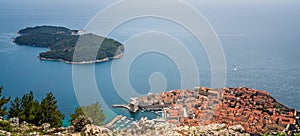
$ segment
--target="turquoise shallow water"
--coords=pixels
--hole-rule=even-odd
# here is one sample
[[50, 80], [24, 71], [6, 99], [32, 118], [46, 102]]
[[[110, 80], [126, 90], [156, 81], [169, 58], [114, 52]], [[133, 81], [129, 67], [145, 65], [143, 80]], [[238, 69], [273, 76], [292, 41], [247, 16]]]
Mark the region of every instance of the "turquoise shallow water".
[[[209, 20], [216, 31], [223, 45], [227, 66], [227, 81], [226, 86], [234, 87], [237, 86], [246, 86], [268, 91], [278, 100], [282, 103], [290, 107], [300, 109], [300, 60], [299, 48], [300, 38], [300, 13], [296, 5], [300, 3], [289, 3], [281, 5], [275, 2], [271, 7], [264, 5], [257, 5], [253, 7], [248, 7], [244, 5], [236, 6], [220, 7], [211, 5], [199, 6], [195, 5]], [[54, 2], [44, 3], [31, 0], [25, 4], [15, 0], [15, 3], [3, 0], [0, 4], [0, 84], [4, 86], [4, 95], [14, 97], [21, 96], [31, 90], [39, 100], [45, 96], [46, 92], [52, 91], [57, 99], [60, 110], [67, 116], [79, 105], [77, 101], [72, 82], [72, 65], [54, 61], [42, 61], [37, 58], [38, 53], [48, 49], [14, 45], [12, 41], [19, 29], [28, 26], [41, 25], [46, 24], [67, 26], [71, 28], [82, 29], [93, 15], [94, 15], [108, 3], [83, 3], [77, 2], [70, 8], [62, 6], [71, 3], [64, 2], [57, 6]], [[131, 68], [129, 78], [134, 89], [143, 94], [147, 94], [150, 89], [148, 82], [149, 75], [154, 72], [161, 72], [165, 75], [168, 82], [167, 89], [175, 89], [180, 88], [180, 82], [178, 69], [175, 64], [163, 55], [154, 53], [150, 53], [136, 59]], [[118, 103], [126, 103], [117, 94], [111, 80], [111, 62], [103, 62], [95, 65], [96, 73], [96, 81], [101, 90], [100, 92], [108, 106]], [[191, 35], [184, 32], [176, 32], [170, 31], [179, 39], [184, 42], [196, 57], [200, 72], [201, 85], [206, 86], [210, 86], [210, 69], [207, 57], [204, 50], [195, 40]], [[133, 34], [146, 29], [140, 29], [146, 25], [148, 29], [160, 29], [165, 28], [164, 31], [177, 30], [181, 30], [176, 26], [167, 22], [152, 19], [147, 19], [143, 21], [138, 20], [127, 25], [110, 35], [112, 37], [123, 42]], [[127, 110], [121, 109], [112, 109], [115, 113], [124, 115], [130, 118], [138, 119], [146, 114], [144, 113], [130, 114]], [[152, 118], [156, 116], [152, 113], [147, 113], [147, 116]], [[113, 114], [107, 114], [107, 120], [112, 118]], [[238, 68], [238, 71], [233, 71], [234, 66]], [[84, 5], [80, 9], [77, 3]], [[88, 6], [94, 5], [88, 9]]]

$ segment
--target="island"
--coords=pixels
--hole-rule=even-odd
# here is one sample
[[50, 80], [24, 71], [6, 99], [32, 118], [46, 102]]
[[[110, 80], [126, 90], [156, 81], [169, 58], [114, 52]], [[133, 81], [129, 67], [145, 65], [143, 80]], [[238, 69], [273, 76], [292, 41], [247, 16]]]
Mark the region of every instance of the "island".
[[[21, 34], [15, 38], [14, 38], [13, 42], [19, 45], [24, 45], [36, 47], [44, 47], [49, 48], [49, 51], [40, 53], [38, 58], [42, 60], [57, 60], [73, 64], [84, 64], [100, 62], [107, 61], [113, 59], [121, 58], [124, 51], [124, 45], [121, 43], [113, 39], [104, 37], [89, 33], [85, 33], [84, 31], [80, 30], [72, 30], [68, 28], [64, 27], [56, 26], [36, 26], [34, 27], [28, 27], [24, 29], [19, 30], [17, 34]], [[77, 53], [76, 57], [74, 57], [74, 53]], [[96, 55], [92, 55], [96, 53]]]

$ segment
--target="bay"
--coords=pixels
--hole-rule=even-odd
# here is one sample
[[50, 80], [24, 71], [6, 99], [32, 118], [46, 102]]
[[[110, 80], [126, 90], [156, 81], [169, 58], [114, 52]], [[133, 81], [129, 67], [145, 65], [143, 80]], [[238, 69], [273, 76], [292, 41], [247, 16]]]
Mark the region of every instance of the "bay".
[[[252, 7], [245, 5], [234, 5], [221, 7], [208, 4], [198, 6], [194, 3], [197, 9], [203, 13], [216, 31], [223, 46], [227, 65], [227, 81], [226, 86], [232, 87], [243, 86], [260, 89], [268, 91], [280, 102], [292, 108], [300, 109], [300, 94], [299, 90], [300, 86], [300, 56], [299, 52], [300, 34], [300, 13], [297, 9], [298, 2], [290, 1], [280, 6], [281, 2], [275, 2], [271, 5], [257, 4]], [[75, 29], [83, 29], [91, 17], [111, 2], [99, 2], [95, 1], [88, 3], [81, 1], [72, 4], [69, 2], [58, 3], [58, 1], [44, 3], [31, 0], [27, 3], [22, 3], [18, 0], [11, 1], [5, 0], [0, 2], [0, 65], [0, 85], [4, 86], [3, 94], [6, 96], [19, 97], [31, 90], [33, 91], [37, 99], [41, 100], [47, 92], [53, 92], [57, 99], [60, 110], [66, 115], [72, 113], [75, 107], [79, 106], [76, 97], [73, 86], [72, 77], [72, 65], [56, 61], [42, 61], [37, 58], [38, 53], [48, 50], [45, 48], [40, 48], [15, 45], [11, 39], [17, 36], [16, 32], [20, 29], [28, 26], [43, 25], [60, 25]], [[153, 19], [146, 19], [134, 21], [121, 27], [109, 36], [124, 43], [131, 36], [139, 32], [150, 30], [162, 30], [174, 34], [174, 36], [187, 45], [193, 54], [197, 61], [197, 65], [200, 69], [201, 86], [210, 86], [210, 68], [207, 56], [201, 44], [197, 42], [191, 34], [177, 26], [171, 22]], [[180, 75], [175, 63], [165, 56], [157, 53], [149, 53], [136, 59], [131, 68], [129, 77], [132, 85], [135, 90], [142, 94], [147, 94], [150, 89], [148, 78], [154, 72], [160, 72], [164, 74], [167, 80], [167, 89], [175, 89], [180, 88]], [[126, 103], [117, 94], [113, 85], [111, 77], [111, 60], [110, 62], [98, 63], [95, 66], [97, 83], [106, 104], [110, 106], [117, 103]], [[130, 118], [138, 119], [146, 114], [151, 118], [155, 117], [154, 113], [141, 113], [131, 114], [127, 111], [123, 109], [112, 109], [115, 113], [124, 115]], [[113, 115], [107, 114], [107, 120], [111, 119]], [[81, 67], [90, 67], [88, 64]], [[73, 6], [67, 7], [68, 3]], [[143, 28], [146, 24], [147, 28]], [[232, 70], [236, 67], [236, 71]]]

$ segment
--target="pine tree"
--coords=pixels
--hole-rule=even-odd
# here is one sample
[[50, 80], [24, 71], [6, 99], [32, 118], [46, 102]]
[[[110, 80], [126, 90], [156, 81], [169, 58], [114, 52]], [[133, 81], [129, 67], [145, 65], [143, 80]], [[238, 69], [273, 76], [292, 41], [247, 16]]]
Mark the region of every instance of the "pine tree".
[[81, 116], [90, 117], [95, 125], [102, 125], [103, 122], [105, 118], [105, 115], [102, 109], [101, 110], [101, 106], [99, 102], [97, 102], [92, 104], [91, 104], [87, 106], [84, 106], [78, 107], [75, 109], [75, 113], [74, 114], [70, 114], [71, 120], [70, 120], [71, 122]]
[[83, 106], [79, 107], [77, 107], [75, 108], [75, 112], [71, 114], [70, 113], [70, 118], [72, 119], [69, 120], [71, 123], [75, 120], [81, 116], [85, 116], [85, 115], [82, 109]]
[[49, 93], [47, 93], [46, 97], [42, 99], [41, 106], [41, 119], [39, 123], [50, 123], [52, 127], [60, 127], [62, 123], [63, 118], [64, 120], [64, 115], [58, 110], [57, 101], [51, 92]]
[[36, 100], [34, 100], [34, 96], [32, 91], [30, 91], [30, 93], [23, 95], [22, 99], [21, 100], [21, 111], [19, 115], [19, 119], [22, 121], [26, 121], [26, 122], [34, 124], [38, 124], [38, 122], [40, 118], [40, 114], [41, 108], [39, 102]]
[[12, 100], [10, 103], [10, 107], [8, 113], [8, 117], [11, 118], [15, 117], [19, 117], [22, 110], [21, 107], [21, 102], [20, 98], [16, 97], [13, 102]]
[[11, 97], [8, 98], [2, 97], [2, 91], [3, 87], [1, 85], [0, 88], [0, 116], [2, 116], [6, 115], [7, 111], [6, 113], [6, 109], [7, 109], [4, 105], [9, 102], [10, 98]]

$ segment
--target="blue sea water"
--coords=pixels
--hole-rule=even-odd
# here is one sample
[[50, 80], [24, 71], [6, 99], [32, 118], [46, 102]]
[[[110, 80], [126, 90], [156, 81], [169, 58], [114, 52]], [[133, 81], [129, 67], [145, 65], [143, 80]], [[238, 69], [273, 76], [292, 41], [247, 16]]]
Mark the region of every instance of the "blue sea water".
[[[260, 89], [268, 91], [280, 102], [292, 108], [300, 109], [300, 60], [299, 62], [300, 54], [300, 11], [297, 9], [300, 5], [299, 1], [266, 1], [273, 4], [260, 3], [256, 1], [243, 4], [233, 0], [222, 6], [213, 2], [203, 2], [200, 4], [191, 0], [189, 3], [204, 14], [218, 35], [223, 46], [227, 65], [227, 79], [226, 86], [232, 87], [243, 86]], [[83, 29], [90, 19], [98, 12], [111, 2], [102, 2], [94, 0], [87, 3], [82, 0], [74, 2], [66, 1], [45, 1], [29, 0], [25, 2], [20, 0], [2, 0], [0, 5], [0, 85], [4, 86], [3, 94], [6, 96], [19, 97], [32, 90], [38, 100], [42, 99], [47, 92], [53, 92], [58, 101], [58, 105], [61, 111], [66, 115], [72, 113], [75, 107], [79, 106], [74, 90], [72, 80], [72, 65], [56, 61], [41, 61], [37, 57], [40, 52], [47, 51], [47, 48], [40, 48], [15, 45], [11, 39], [17, 36], [16, 32], [20, 29], [28, 26], [43, 25], [60, 25], [75, 29]], [[201, 86], [210, 86], [210, 68], [208, 59], [201, 45], [189, 34], [172, 23], [154, 19], [147, 19], [143, 20], [137, 20], [123, 26], [110, 35], [113, 38], [122, 42], [126, 41], [132, 34], [143, 31], [155, 29], [158, 30], [163, 29], [172, 33], [192, 50], [196, 57], [198, 66], [201, 67], [200, 72]], [[171, 60], [160, 54], [154, 53], [149, 53], [136, 59], [131, 68], [129, 78], [134, 89], [143, 94], [147, 94], [150, 89], [148, 81], [149, 76], [154, 72], [162, 72], [165, 76], [167, 80], [167, 89], [175, 89], [180, 88], [180, 75], [177, 67]], [[111, 61], [95, 64], [97, 84], [101, 89], [101, 94], [109, 106], [113, 104], [126, 102], [118, 96], [113, 85], [111, 75]], [[113, 111], [131, 118], [137, 119], [146, 114], [151, 118], [155, 117], [154, 113], [141, 113], [131, 114], [127, 111], [123, 109], [113, 109]], [[107, 114], [107, 119], [111, 119], [113, 115]], [[238, 70], [234, 71], [235, 66]], [[83, 68], [90, 65], [84, 65]]]

